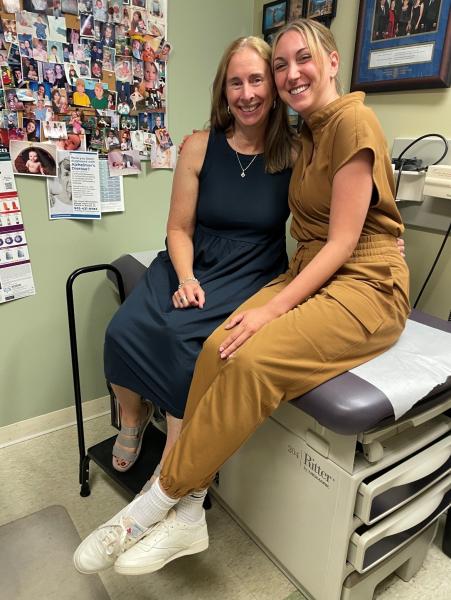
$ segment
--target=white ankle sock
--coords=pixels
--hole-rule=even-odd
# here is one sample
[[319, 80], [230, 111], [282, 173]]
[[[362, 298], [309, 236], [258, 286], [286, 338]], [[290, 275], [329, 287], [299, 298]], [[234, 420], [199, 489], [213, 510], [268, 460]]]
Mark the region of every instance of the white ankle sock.
[[176, 517], [179, 520], [186, 523], [193, 523], [198, 521], [202, 518], [204, 513], [203, 504], [207, 491], [207, 489], [195, 492], [187, 496], [183, 497], [175, 507]]
[[126, 515], [132, 517], [141, 525], [147, 528], [163, 519], [171, 508], [179, 502], [179, 499], [174, 499], [168, 496], [161, 487], [158, 478], [148, 491], [137, 498], [133, 503]]

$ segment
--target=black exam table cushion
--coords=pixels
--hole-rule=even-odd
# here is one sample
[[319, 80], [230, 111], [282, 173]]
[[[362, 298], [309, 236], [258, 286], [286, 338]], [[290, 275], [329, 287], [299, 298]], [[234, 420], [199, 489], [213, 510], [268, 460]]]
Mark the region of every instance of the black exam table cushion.
[[[356, 434], [366, 431], [394, 422], [393, 407], [383, 392], [378, 388], [351, 372], [346, 372], [336, 377], [331, 379], [305, 394], [291, 401], [293, 405], [310, 415], [323, 426], [339, 434], [350, 435]], [[123, 277], [126, 297], [130, 293], [148, 267], [130, 254], [122, 256], [111, 263], [118, 268]], [[403, 416], [403, 418], [417, 414], [441, 402], [451, 394], [451, 375], [445, 383], [435, 388]], [[444, 331], [451, 332], [451, 323], [413, 309], [409, 318], [425, 325]], [[115, 277], [108, 271], [108, 277], [116, 284]]]

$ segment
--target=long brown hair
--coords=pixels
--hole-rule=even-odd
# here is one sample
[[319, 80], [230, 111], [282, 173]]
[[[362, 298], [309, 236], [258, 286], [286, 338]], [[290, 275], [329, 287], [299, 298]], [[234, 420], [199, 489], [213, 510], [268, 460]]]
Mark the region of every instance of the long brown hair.
[[[267, 64], [271, 73], [271, 48], [264, 40], [253, 36], [239, 38], [230, 44], [223, 54], [217, 70], [212, 89], [212, 101], [210, 121], [211, 128], [227, 131], [233, 128], [234, 120], [233, 115], [229, 112], [225, 89], [226, 85], [227, 70], [232, 57], [242, 49], [249, 48], [255, 51]], [[265, 170], [270, 173], [276, 173], [292, 166], [292, 152], [296, 144], [297, 137], [294, 131], [289, 125], [287, 115], [287, 109], [276, 93], [275, 96], [275, 105], [271, 112], [266, 129], [264, 143]]]

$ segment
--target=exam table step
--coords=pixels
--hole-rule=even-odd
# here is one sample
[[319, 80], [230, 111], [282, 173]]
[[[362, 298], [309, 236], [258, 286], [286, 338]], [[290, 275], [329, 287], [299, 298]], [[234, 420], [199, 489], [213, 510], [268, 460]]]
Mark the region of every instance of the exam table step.
[[[142, 488], [148, 479], [153, 473], [160, 459], [165, 445], [166, 435], [153, 425], [149, 424], [144, 435], [141, 452], [133, 467], [128, 471], [123, 473], [115, 470], [112, 465], [112, 451], [116, 436], [115, 435], [89, 448], [81, 469], [81, 495], [86, 496], [90, 495], [89, 480], [89, 461], [92, 460], [131, 496], [136, 495]], [[211, 509], [211, 500], [208, 493], [203, 504], [206, 510]]]
[[[166, 437], [160, 430], [149, 424], [144, 435], [144, 439], [140, 455], [134, 465], [129, 471], [123, 472], [116, 471], [112, 465], [112, 449], [117, 435], [115, 435], [89, 448], [87, 452], [88, 458], [92, 460], [99, 466], [117, 483], [126, 490], [129, 494], [134, 495], [140, 491], [158, 464], [164, 448]], [[86, 484], [89, 477], [89, 471], [85, 480]]]

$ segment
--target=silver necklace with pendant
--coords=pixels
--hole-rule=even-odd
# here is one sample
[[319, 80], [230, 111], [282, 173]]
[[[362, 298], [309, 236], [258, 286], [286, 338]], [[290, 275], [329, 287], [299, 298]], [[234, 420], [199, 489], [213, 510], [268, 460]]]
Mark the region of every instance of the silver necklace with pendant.
[[[258, 154], [255, 155], [246, 167], [243, 167], [242, 163], [241, 162], [237, 151], [235, 149], [235, 154], [241, 170], [241, 178], [244, 178], [246, 175], [245, 171], [246, 172], [255, 160], [257, 158]], [[233, 141], [234, 144], [234, 135], [232, 139]]]

